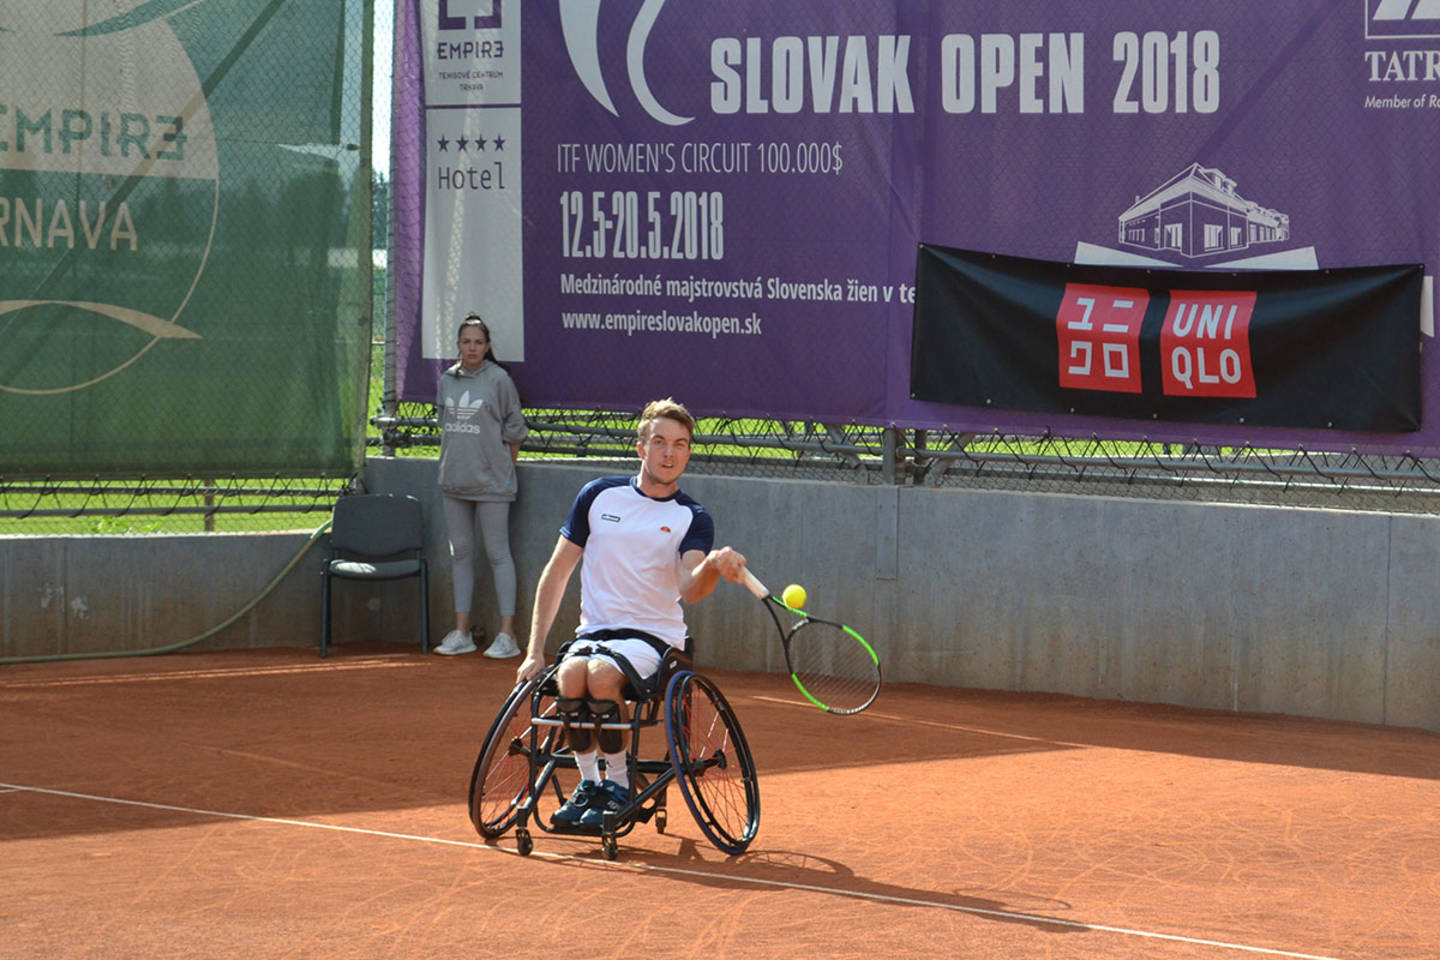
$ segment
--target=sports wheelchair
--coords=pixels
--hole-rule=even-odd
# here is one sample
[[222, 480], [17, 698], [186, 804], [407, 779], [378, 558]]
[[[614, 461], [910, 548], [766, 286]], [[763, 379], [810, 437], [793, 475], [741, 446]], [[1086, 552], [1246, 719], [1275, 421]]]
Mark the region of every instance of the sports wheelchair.
[[[668, 646], [656, 673], [642, 681], [627, 662], [620, 665], [628, 680], [622, 693], [631, 706], [629, 720], [595, 719], [596, 706], [603, 717], [613, 705], [606, 701], [568, 701], [558, 698], [557, 667], [570, 644], [598, 638], [584, 635], [562, 647], [547, 670], [512, 690], [484, 738], [472, 774], [469, 793], [469, 816], [479, 835], [492, 840], [515, 828], [518, 853], [528, 855], [533, 851], [532, 825], [547, 834], [598, 837], [606, 860], [618, 857], [618, 841], [642, 822], [653, 822], [658, 832], [665, 833], [667, 788], [674, 780], [700, 829], [716, 847], [732, 856], [744, 852], [758, 831], [760, 810], [758, 782], [752, 755], [740, 725], [726, 699], [710, 679], [693, 671], [693, 641], [688, 637], [683, 651]], [[590, 730], [597, 739], [602, 731], [615, 731], [628, 738], [626, 753], [632, 800], [618, 812], [606, 812], [599, 828], [551, 823], [550, 816], [569, 796], [559, 772], [578, 770], [566, 736], [566, 727]], [[641, 759], [641, 740], [653, 731], [664, 735], [664, 759]], [[572, 787], [578, 774], [564, 776]]]

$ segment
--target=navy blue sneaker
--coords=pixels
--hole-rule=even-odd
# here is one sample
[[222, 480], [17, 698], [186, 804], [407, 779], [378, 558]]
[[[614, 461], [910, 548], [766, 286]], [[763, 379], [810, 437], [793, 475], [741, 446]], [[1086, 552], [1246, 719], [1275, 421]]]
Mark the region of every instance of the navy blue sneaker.
[[600, 784], [588, 807], [580, 817], [578, 822], [581, 827], [602, 827], [605, 813], [617, 813], [631, 802], [631, 792], [628, 787], [621, 787], [608, 780]]
[[603, 787], [594, 781], [582, 779], [570, 796], [569, 800], [555, 811], [550, 818], [553, 825], [573, 826], [582, 821], [583, 815], [588, 812], [592, 805], [604, 795]]

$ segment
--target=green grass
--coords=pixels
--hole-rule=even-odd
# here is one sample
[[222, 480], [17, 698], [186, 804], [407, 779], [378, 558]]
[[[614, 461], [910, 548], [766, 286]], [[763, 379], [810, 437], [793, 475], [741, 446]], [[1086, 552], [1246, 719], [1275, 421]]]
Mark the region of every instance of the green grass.
[[[138, 510], [161, 511], [179, 506], [201, 506], [202, 498], [159, 495], [106, 494], [102, 497], [84, 493], [62, 492], [50, 495], [14, 494], [0, 490], [0, 511], [88, 511], [83, 516], [0, 516], [0, 535], [126, 535], [313, 530], [328, 521], [335, 496], [322, 499], [312, 496], [273, 496], [266, 499], [269, 504], [304, 508], [302, 512], [250, 512], [158, 515]], [[216, 497], [221, 505], [234, 498]], [[96, 510], [106, 511], [108, 515], [93, 515]]]
[[[219, 479], [208, 489], [196, 481], [151, 481], [143, 486], [168, 488], [167, 492], [135, 493], [125, 488], [143, 485], [127, 480], [90, 481], [53, 485], [58, 492], [37, 493], [39, 485], [18, 481], [0, 484], [0, 512], [45, 511], [45, 516], [0, 516], [0, 535], [130, 535], [226, 532], [312, 531], [328, 521], [334, 503], [349, 478], [286, 478]], [[382, 395], [383, 345], [374, 344], [369, 382], [369, 404]], [[227, 510], [211, 514], [183, 513], [161, 514], [178, 506], [192, 508], [214, 505]], [[257, 511], [260, 505], [293, 509]], [[84, 513], [78, 516], [53, 515], [56, 511]], [[368, 434], [378, 436], [377, 428], [367, 427]], [[296, 494], [297, 489], [320, 492]]]

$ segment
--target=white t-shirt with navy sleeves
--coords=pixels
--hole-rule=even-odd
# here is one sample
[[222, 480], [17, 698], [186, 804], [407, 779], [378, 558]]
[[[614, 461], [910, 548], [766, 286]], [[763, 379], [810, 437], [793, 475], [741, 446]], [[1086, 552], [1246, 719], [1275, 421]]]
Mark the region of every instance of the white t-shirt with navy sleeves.
[[594, 479], [581, 489], [559, 533], [584, 550], [581, 574], [581, 614], [577, 635], [599, 630], [638, 629], [682, 648], [687, 633], [679, 598], [679, 557], [692, 549], [708, 553], [714, 542], [713, 520], [700, 504], [682, 492], [656, 500], [640, 492], [632, 475]]

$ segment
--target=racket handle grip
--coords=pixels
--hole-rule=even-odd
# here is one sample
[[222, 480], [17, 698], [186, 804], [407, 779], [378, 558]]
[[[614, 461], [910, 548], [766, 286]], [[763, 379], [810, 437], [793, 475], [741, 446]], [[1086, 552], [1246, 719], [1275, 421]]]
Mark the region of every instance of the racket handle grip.
[[753, 594], [758, 598], [765, 599], [769, 594], [768, 588], [747, 568], [743, 568], [744, 586]]

